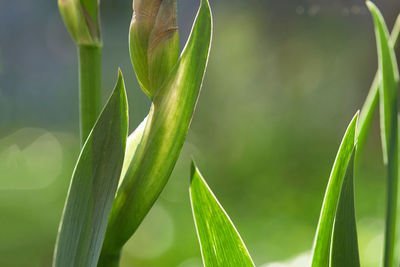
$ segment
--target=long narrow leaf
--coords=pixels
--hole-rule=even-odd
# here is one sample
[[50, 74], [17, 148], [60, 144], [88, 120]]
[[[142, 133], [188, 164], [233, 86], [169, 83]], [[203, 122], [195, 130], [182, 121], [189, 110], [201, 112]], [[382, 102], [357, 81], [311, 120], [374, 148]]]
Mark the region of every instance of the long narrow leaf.
[[371, 2], [367, 0], [367, 5], [371, 11], [374, 21], [375, 27], [375, 31], [377, 42], [378, 56], [379, 72], [382, 79], [382, 85], [379, 90], [380, 94], [381, 120], [381, 130], [382, 144], [384, 161], [386, 164], [388, 160], [389, 150], [391, 146], [391, 139], [397, 135], [397, 112], [397, 100], [398, 70], [394, 50], [389, 41], [389, 34], [382, 15], [376, 6]]
[[57, 267], [68, 266], [87, 267], [96, 266], [103, 242], [107, 221], [116, 190], [123, 162], [126, 143], [128, 119], [127, 110], [127, 102], [122, 75], [119, 73], [117, 85], [83, 147], [73, 174], [60, 226], [53, 265]]
[[358, 246], [354, 200], [354, 155], [357, 149], [354, 149], [349, 163], [346, 172], [342, 185], [339, 201], [335, 217], [334, 226], [332, 235], [331, 256], [331, 267], [359, 267], [360, 265]]
[[399, 253], [395, 249], [396, 240], [399, 224], [398, 200], [399, 196], [398, 191], [398, 136], [397, 105], [398, 85], [399, 77], [398, 68], [393, 47], [389, 41], [389, 34], [382, 15], [376, 6], [371, 2], [367, 0], [367, 5], [373, 17], [377, 42], [379, 70], [382, 78], [382, 85], [379, 90], [380, 108], [380, 119], [382, 146], [384, 162], [387, 168], [388, 182], [385, 240], [384, 259], [384, 267], [399, 266]]
[[332, 233], [334, 221], [342, 184], [347, 169], [349, 164], [355, 141], [355, 133], [358, 116], [358, 111], [350, 123], [343, 138], [336, 157], [330, 176], [323, 203], [317, 230], [314, 243], [312, 263], [312, 267], [329, 267], [329, 259]]
[[152, 206], [167, 182], [178, 158], [188, 131], [203, 80], [208, 59], [211, 41], [212, 23], [210, 6], [207, 0], [202, 0], [191, 34], [179, 60], [166, 81], [154, 97], [141, 142], [135, 154], [134, 159], [128, 169], [114, 201], [107, 229], [99, 266], [108, 266], [117, 262], [123, 245], [135, 231]]
[[[376, 74], [363, 106], [360, 112], [360, 117], [358, 122], [357, 131], [357, 147], [355, 160], [357, 165], [361, 154], [363, 150], [367, 137], [369, 131], [371, 127], [373, 117], [377, 109], [379, 100], [379, 87], [382, 86], [382, 78], [379, 69]], [[398, 42], [400, 34], [400, 14], [396, 20], [390, 37], [390, 41], [391, 47], [395, 48]]]
[[220, 266], [233, 267], [242, 266], [240, 267], [255, 266], [244, 243], [234, 225], [220, 203], [218, 201], [193, 162], [192, 163], [191, 173], [190, 194], [191, 205], [197, 233], [199, 239], [203, 261], [205, 267], [215, 267]]

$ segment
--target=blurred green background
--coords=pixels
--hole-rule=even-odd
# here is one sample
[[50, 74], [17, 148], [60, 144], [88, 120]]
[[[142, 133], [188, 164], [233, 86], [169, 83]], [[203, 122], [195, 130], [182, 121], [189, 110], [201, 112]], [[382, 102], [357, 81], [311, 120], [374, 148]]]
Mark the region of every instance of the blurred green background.
[[[214, 30], [212, 50], [202, 92], [185, 146], [168, 185], [135, 236], [126, 245], [122, 258], [122, 266], [168, 266], [191, 267], [202, 266], [190, 208], [188, 193], [190, 156], [194, 156], [207, 181], [235, 223], [256, 263], [270, 267], [287, 266], [306, 266], [308, 254], [311, 248], [324, 192], [340, 140], [351, 117], [362, 105], [377, 68], [377, 60], [372, 20], [362, 0], [288, 0], [284, 1], [262, 0], [211, 0], [214, 19]], [[0, 266], [50, 266], [55, 239], [70, 177], [79, 152], [78, 121], [77, 58], [75, 48], [61, 20], [55, 0], [0, 0]], [[381, 260], [385, 198], [385, 180], [377, 116], [356, 177], [356, 203], [362, 266], [378, 266]], [[138, 86], [129, 58], [127, 37], [131, 14], [131, 0], [102, 0], [102, 25], [104, 45], [103, 77], [104, 99], [109, 95], [115, 81], [118, 67], [124, 72], [129, 96], [131, 131], [148, 113], [150, 103]], [[199, 0], [178, 0], [179, 20], [182, 48], [189, 33]], [[390, 28], [400, 10], [400, 2], [395, 0], [377, 0], [376, 3], [383, 13]]]

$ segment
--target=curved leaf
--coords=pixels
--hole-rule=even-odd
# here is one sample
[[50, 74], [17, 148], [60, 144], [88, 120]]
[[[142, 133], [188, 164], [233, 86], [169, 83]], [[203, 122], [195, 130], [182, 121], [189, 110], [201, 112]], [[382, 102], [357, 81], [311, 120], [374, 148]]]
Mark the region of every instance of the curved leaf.
[[377, 42], [379, 70], [382, 78], [382, 85], [379, 90], [380, 108], [380, 119], [382, 146], [384, 162], [387, 168], [388, 182], [388, 192], [386, 222], [384, 259], [384, 266], [399, 266], [399, 254], [395, 247], [397, 236], [399, 229], [399, 215], [398, 206], [399, 196], [398, 187], [399, 183], [398, 170], [398, 132], [397, 109], [398, 85], [399, 77], [398, 68], [393, 47], [389, 41], [389, 34], [382, 15], [376, 6], [371, 2], [367, 0], [367, 5], [373, 17]]
[[119, 73], [118, 81], [112, 94], [84, 145], [74, 170], [63, 213], [56, 245], [53, 266], [59, 267], [80, 266], [85, 267], [96, 266], [102, 246], [108, 218], [112, 203], [114, 199], [123, 162], [126, 143], [128, 119], [127, 110], [127, 102], [122, 74]]
[[147, 121], [147, 116], [138, 126], [128, 137], [126, 143], [126, 148], [123, 165], [118, 186], [120, 186], [122, 183], [126, 173], [131, 164], [133, 164], [134, 157], [138, 147], [141, 141], [146, 123]]
[[388, 150], [391, 146], [391, 139], [397, 135], [397, 109], [397, 89], [399, 76], [397, 64], [393, 48], [389, 41], [389, 34], [382, 15], [376, 6], [371, 2], [367, 0], [367, 5], [371, 12], [374, 20], [377, 43], [378, 55], [379, 71], [382, 81], [382, 85], [380, 89], [381, 124], [381, 131], [383, 154], [385, 164], [388, 160]]
[[154, 97], [141, 142], [136, 152], [135, 157], [127, 171], [114, 202], [108, 224], [100, 262], [100, 266], [107, 266], [118, 261], [121, 248], [136, 230], [158, 197], [168, 180], [178, 158], [188, 131], [203, 80], [208, 59], [211, 40], [212, 23], [210, 7], [207, 0], [202, 0], [191, 34], [180, 58], [167, 80]]
[[239, 266], [243, 267], [250, 266], [255, 266], [243, 241], [229, 217], [209, 187], [200, 173], [194, 162], [192, 162], [191, 172], [190, 195], [191, 205], [197, 233], [199, 239], [204, 266], [219, 266], [234, 267]]
[[349, 163], [346, 172], [341, 189], [338, 206], [336, 212], [332, 236], [331, 255], [331, 267], [359, 267], [360, 265], [358, 246], [354, 200], [354, 155], [357, 149], [354, 149]]
[[[379, 87], [382, 86], [382, 80], [379, 69], [376, 74], [366, 99], [361, 110], [357, 128], [357, 147], [355, 159], [357, 165], [359, 159], [364, 147], [368, 133], [371, 127], [372, 120], [378, 106], [379, 98]], [[396, 19], [390, 38], [390, 44], [393, 49], [395, 48], [398, 42], [400, 35], [400, 14]]]
[[355, 142], [355, 132], [358, 116], [358, 112], [357, 112], [350, 123], [341, 142], [330, 176], [323, 203], [314, 243], [312, 263], [312, 267], [329, 267], [329, 258], [330, 252], [332, 231], [338, 202], [342, 184], [346, 171], [348, 167]]

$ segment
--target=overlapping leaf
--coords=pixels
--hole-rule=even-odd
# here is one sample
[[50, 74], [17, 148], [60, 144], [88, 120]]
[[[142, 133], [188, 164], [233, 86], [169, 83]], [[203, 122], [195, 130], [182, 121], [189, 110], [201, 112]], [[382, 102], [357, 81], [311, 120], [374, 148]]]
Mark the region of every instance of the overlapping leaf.
[[127, 102], [122, 75], [119, 74], [116, 86], [112, 94], [82, 149], [73, 174], [60, 226], [53, 263], [55, 267], [70, 266], [85, 267], [96, 266], [102, 246], [108, 218], [117, 187], [124, 158], [127, 134], [128, 117], [127, 112]]
[[386, 221], [384, 261], [384, 266], [399, 266], [399, 253], [395, 250], [395, 246], [399, 224], [399, 218], [398, 205], [399, 197], [398, 186], [399, 182], [398, 171], [398, 132], [397, 109], [398, 85], [399, 77], [398, 68], [393, 47], [390, 43], [389, 38], [389, 34], [384, 20], [382, 15], [376, 6], [371, 2], [367, 0], [367, 5], [373, 17], [375, 28], [375, 33], [377, 41], [378, 57], [379, 72], [382, 79], [382, 85], [379, 89], [380, 111], [380, 119], [382, 146], [384, 162], [387, 167], [388, 183], [388, 197]]
[[122, 169], [119, 182], [119, 187], [122, 182], [128, 169], [133, 162], [135, 154], [140, 143], [142, 138], [145, 127], [147, 120], [147, 116], [138, 126], [128, 137], [126, 143], [126, 148], [123, 166]]
[[[357, 145], [356, 158], [355, 156], [356, 164], [360, 158], [360, 154], [363, 150], [369, 130], [370, 130], [373, 117], [377, 109], [379, 100], [379, 89], [382, 85], [382, 79], [379, 69], [376, 74], [364, 104], [361, 110], [358, 124], [357, 129], [357, 133], [356, 135], [358, 140]], [[396, 20], [390, 38], [390, 46], [394, 49], [399, 40], [400, 32], [400, 14]]]
[[210, 6], [207, 0], [202, 0], [191, 34], [179, 60], [164, 84], [158, 91], [154, 98], [141, 141], [138, 147], [131, 165], [128, 168], [113, 205], [108, 225], [100, 262], [101, 267], [118, 261], [121, 248], [135, 231], [158, 197], [167, 182], [181, 151], [193, 114], [205, 72], [210, 48], [212, 25]]
[[215, 267], [219, 266], [234, 267], [239, 266], [243, 267], [250, 266], [255, 266], [244, 243], [238, 232], [227, 214], [207, 184], [194, 163], [192, 163], [190, 190], [190, 197], [193, 215], [200, 244], [204, 266], [209, 267]]
[[338, 204], [336, 212], [332, 237], [330, 265], [332, 267], [360, 267], [358, 244], [354, 199], [354, 163], [355, 149], [354, 149], [351, 156], [342, 185]]
[[328, 267], [329, 265], [331, 242], [333, 226], [342, 185], [346, 172], [351, 161], [351, 157], [355, 142], [355, 133], [358, 116], [358, 111], [350, 123], [343, 138], [336, 157], [330, 176], [323, 203], [314, 243], [312, 263], [312, 267]]

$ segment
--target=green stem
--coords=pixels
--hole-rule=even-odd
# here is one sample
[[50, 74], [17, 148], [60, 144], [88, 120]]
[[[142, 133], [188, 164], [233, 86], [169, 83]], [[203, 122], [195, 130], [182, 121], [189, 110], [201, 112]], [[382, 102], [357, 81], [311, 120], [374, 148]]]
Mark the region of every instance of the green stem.
[[79, 63], [79, 69], [80, 115], [80, 128], [81, 145], [82, 147], [98, 117], [100, 113], [102, 105], [101, 82], [101, 65], [102, 47], [94, 45], [78, 45]]
[[119, 267], [120, 255], [120, 250], [119, 252], [114, 254], [112, 253], [101, 253], [97, 266], [98, 267]]
[[[389, 154], [387, 166], [387, 177], [388, 175], [387, 194], [386, 221], [384, 245], [384, 264], [383, 266], [387, 267], [398, 266], [399, 261], [398, 257], [399, 255], [397, 249], [396, 243], [398, 239], [398, 216], [399, 212], [398, 208], [399, 200], [399, 194], [398, 159], [398, 136], [392, 138], [390, 147], [388, 147], [388, 154]], [[393, 126], [396, 129], [394, 134], [398, 135], [397, 120]]]

